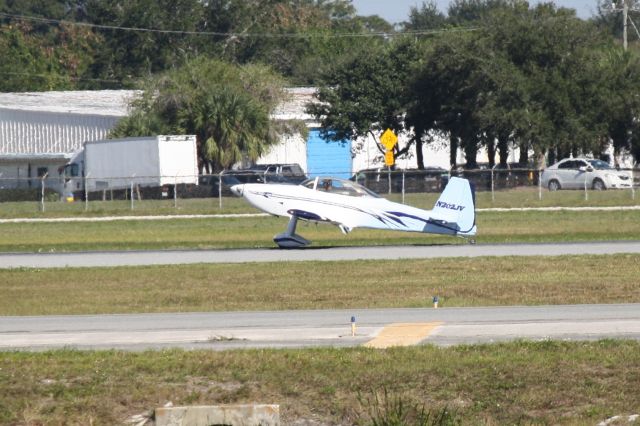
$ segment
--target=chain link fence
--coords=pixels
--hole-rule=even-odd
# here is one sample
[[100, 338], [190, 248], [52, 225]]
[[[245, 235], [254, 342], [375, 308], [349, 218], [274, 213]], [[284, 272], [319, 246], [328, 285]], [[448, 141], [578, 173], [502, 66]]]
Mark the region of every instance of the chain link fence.
[[[62, 177], [54, 178], [47, 176], [28, 178], [8, 178], [0, 176], [0, 202], [38, 202], [40, 210], [45, 211], [48, 205], [64, 203], [84, 203], [85, 210], [89, 210], [91, 203], [126, 202], [135, 210], [137, 202], [153, 200], [165, 200], [168, 205], [179, 206], [181, 200], [198, 199], [213, 201], [221, 208], [233, 195], [230, 189], [233, 185], [244, 183], [272, 183], [295, 184], [302, 182], [303, 176], [284, 176], [271, 174], [234, 172], [197, 176], [198, 184], [182, 184], [152, 185], [150, 181], [180, 181], [179, 177], [140, 176], [136, 177], [116, 177], [105, 179], [80, 178], [70, 182]], [[448, 170], [437, 168], [422, 170], [389, 170], [384, 168], [360, 171], [351, 176], [352, 180], [381, 195], [400, 194], [404, 202], [404, 194], [440, 193], [452, 176], [463, 177], [471, 181], [478, 193], [490, 192], [492, 200], [501, 192], [522, 189], [537, 190], [537, 196], [541, 201], [548, 190], [542, 187], [540, 177], [543, 170], [510, 168], [506, 169], [495, 167], [491, 169], [459, 170]], [[635, 191], [640, 183], [640, 169], [621, 169], [628, 173], [633, 184], [631, 188], [626, 190], [634, 200]], [[593, 189], [586, 180], [583, 189], [585, 200]]]

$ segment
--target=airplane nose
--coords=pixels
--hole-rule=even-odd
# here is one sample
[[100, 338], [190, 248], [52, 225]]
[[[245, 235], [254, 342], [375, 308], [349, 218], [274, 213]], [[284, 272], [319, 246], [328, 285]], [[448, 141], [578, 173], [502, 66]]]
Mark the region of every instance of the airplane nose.
[[236, 185], [235, 185], [230, 188], [232, 193], [237, 196], [241, 197], [243, 196], [244, 188], [244, 184], [238, 184]]

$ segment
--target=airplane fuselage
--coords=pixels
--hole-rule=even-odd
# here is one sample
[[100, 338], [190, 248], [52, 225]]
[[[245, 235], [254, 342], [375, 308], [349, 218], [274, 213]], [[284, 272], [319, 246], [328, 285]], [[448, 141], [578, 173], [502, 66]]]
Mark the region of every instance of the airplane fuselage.
[[389, 201], [383, 198], [376, 198], [367, 196], [357, 197], [335, 193], [328, 193], [299, 186], [276, 184], [245, 184], [242, 193], [246, 200], [257, 208], [273, 215], [287, 217], [296, 216], [301, 219], [322, 222], [328, 222], [342, 225], [349, 230], [356, 227], [422, 232], [429, 218], [429, 211], [416, 208]]

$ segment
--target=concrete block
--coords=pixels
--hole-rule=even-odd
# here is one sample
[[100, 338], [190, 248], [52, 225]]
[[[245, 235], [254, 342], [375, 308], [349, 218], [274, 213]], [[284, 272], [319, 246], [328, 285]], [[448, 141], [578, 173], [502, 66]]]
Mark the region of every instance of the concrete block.
[[158, 408], [155, 411], [155, 422], [156, 426], [209, 426], [218, 425], [241, 426], [279, 426], [280, 422], [279, 417], [279, 405], [256, 404], [256, 405], [249, 404], [246, 405], [191, 406]]

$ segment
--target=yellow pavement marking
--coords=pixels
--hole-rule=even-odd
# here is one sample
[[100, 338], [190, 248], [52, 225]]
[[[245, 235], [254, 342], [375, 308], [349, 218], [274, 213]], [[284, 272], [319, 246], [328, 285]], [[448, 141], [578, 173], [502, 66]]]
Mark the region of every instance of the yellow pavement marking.
[[415, 345], [429, 336], [433, 330], [442, 324], [442, 322], [433, 322], [429, 323], [401, 323], [391, 324], [383, 328], [375, 338], [364, 344], [364, 346], [376, 348], [386, 348], [396, 346], [404, 346]]

